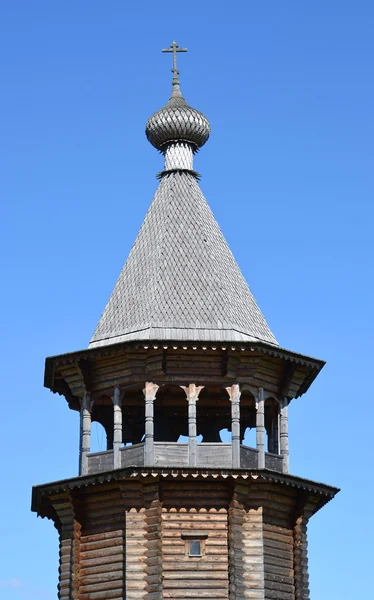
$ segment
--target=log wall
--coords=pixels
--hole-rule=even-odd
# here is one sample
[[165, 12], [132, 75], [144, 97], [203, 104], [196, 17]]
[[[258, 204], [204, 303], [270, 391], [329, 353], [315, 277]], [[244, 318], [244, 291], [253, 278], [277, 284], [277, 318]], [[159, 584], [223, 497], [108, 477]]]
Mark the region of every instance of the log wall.
[[230, 600], [240, 600], [247, 598], [254, 600], [265, 600], [264, 591], [263, 536], [263, 508], [260, 502], [248, 495], [248, 486], [239, 483], [235, 485], [229, 511], [230, 519]]
[[[202, 486], [200, 482], [165, 482], [163, 489], [164, 504], [162, 510], [162, 554], [163, 598], [190, 600], [200, 598], [207, 600], [228, 599], [228, 492], [225, 485], [214, 482], [207, 482]], [[188, 535], [199, 532], [207, 537], [205, 541], [205, 551], [201, 557], [190, 557], [188, 553]], [[188, 534], [184, 540], [183, 533]]]
[[94, 486], [88, 489], [81, 500], [84, 515], [80, 545], [80, 557], [79, 600], [122, 600], [124, 596], [124, 575], [126, 571], [126, 566], [124, 549], [125, 541], [125, 518], [121, 493], [117, 486], [109, 486], [101, 491]]
[[295, 600], [294, 559], [294, 546], [293, 521], [297, 504], [297, 495], [293, 489], [287, 488], [282, 488], [275, 493], [270, 485], [261, 491], [265, 497], [264, 520], [264, 559], [265, 593], [266, 600]]
[[60, 533], [59, 540], [59, 571], [58, 598], [61, 600], [79, 600], [79, 569], [81, 533], [81, 526], [75, 517], [75, 507], [72, 499], [69, 493], [65, 493], [54, 496], [53, 500], [54, 510], [58, 516]]
[[148, 546], [147, 541], [147, 511], [145, 506], [143, 488], [142, 484], [138, 481], [126, 482], [126, 485], [121, 485], [122, 496], [124, 501], [125, 517], [125, 547], [124, 551], [125, 569], [125, 588], [126, 594], [125, 598], [129, 600], [140, 600], [147, 597], [147, 562], [146, 564]]
[[[74, 494], [63, 492], [50, 497], [60, 535], [59, 600], [192, 600], [198, 598], [209, 600], [309, 600], [306, 529], [308, 519], [316, 509], [312, 502], [306, 507], [305, 493], [280, 484], [226, 477], [216, 479], [206, 476], [163, 476], [156, 474], [113, 482], [103, 482], [79, 488]], [[189, 543], [194, 536], [201, 540], [202, 556], [189, 556]]]
[[305, 518], [299, 517], [297, 520], [294, 530], [294, 558], [295, 588], [295, 600], [309, 600], [310, 597], [309, 592], [308, 557], [307, 556], [307, 522]]
[[293, 561], [293, 532], [288, 528], [282, 527], [264, 522], [264, 566], [265, 596], [266, 600], [295, 600], [295, 595]]

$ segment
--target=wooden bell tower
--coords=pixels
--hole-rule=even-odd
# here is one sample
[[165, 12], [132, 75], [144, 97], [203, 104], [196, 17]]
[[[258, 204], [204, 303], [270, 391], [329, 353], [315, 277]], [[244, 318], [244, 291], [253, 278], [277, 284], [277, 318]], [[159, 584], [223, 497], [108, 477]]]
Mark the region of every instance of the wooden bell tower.
[[[63, 396], [80, 417], [79, 476], [33, 487], [32, 510], [53, 521], [60, 535], [60, 558], [58, 593], [59, 600], [158, 600], [165, 599], [308, 600], [307, 527], [310, 517], [332, 498], [338, 489], [289, 474], [288, 411], [290, 403], [307, 391], [324, 362], [280, 348], [253, 297], [202, 194], [193, 165], [193, 154], [208, 140], [210, 128], [207, 118], [188, 104], [181, 94], [175, 53], [182, 50], [173, 42], [171, 47], [174, 57], [172, 94], [166, 106], [150, 117], [146, 130], [149, 142], [164, 154], [165, 163], [157, 192], [87, 350], [46, 358], [45, 386]], [[107, 449], [102, 452], [90, 452], [91, 421], [102, 423], [107, 435]], [[245, 439], [248, 429], [256, 430], [256, 447], [247, 446]]]

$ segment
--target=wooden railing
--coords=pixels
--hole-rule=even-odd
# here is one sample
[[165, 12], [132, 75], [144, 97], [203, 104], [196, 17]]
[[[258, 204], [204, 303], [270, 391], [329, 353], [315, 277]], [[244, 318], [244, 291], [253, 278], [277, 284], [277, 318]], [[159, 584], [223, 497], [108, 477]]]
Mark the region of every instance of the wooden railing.
[[[199, 443], [197, 447], [197, 468], [213, 468], [228, 469], [232, 468], [232, 445], [228, 443]], [[154, 442], [154, 467], [189, 467], [189, 447], [187, 443], [167, 442]], [[88, 474], [91, 474], [113, 470], [113, 450], [98, 452], [88, 454]], [[130, 446], [125, 446], [120, 449], [121, 462], [121, 468], [129, 467], [144, 466], [144, 442]], [[258, 469], [258, 450], [241, 444], [240, 449], [240, 469]], [[265, 452], [265, 468], [282, 473], [283, 456]]]

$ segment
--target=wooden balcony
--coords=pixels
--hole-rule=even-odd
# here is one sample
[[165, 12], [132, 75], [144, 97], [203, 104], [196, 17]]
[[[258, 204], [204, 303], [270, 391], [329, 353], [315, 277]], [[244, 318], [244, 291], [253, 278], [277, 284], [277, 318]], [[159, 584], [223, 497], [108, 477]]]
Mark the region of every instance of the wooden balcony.
[[[215, 468], [232, 469], [232, 445], [228, 443], [199, 443], [197, 447], [197, 468]], [[154, 442], [154, 467], [189, 467], [189, 447], [188, 443], [166, 442]], [[112, 470], [114, 462], [114, 454], [112, 449], [108, 451], [98, 452], [88, 454], [88, 474], [92, 474]], [[121, 468], [144, 466], [144, 443], [122, 447], [120, 451], [121, 461]], [[258, 469], [258, 450], [241, 444], [240, 449], [240, 468], [247, 469]], [[265, 452], [265, 468], [273, 471], [282, 472], [283, 462], [283, 456]]]

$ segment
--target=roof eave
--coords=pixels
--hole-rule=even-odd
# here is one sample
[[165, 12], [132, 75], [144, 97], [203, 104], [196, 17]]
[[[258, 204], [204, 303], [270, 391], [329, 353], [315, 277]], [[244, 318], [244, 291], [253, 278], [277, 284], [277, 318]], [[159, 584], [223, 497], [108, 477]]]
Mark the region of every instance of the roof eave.
[[288, 474], [282, 474], [266, 469], [227, 469], [183, 467], [128, 467], [91, 475], [86, 475], [34, 486], [32, 490], [32, 497], [31, 510], [41, 516], [51, 518], [42, 501], [48, 496], [98, 484], [143, 477], [176, 477], [180, 476], [184, 478], [190, 476], [194, 478], [199, 475], [205, 478], [211, 476], [216, 479], [217, 477], [250, 480], [256, 481], [264, 480], [295, 488], [321, 496], [321, 500], [316, 508], [316, 512], [339, 492], [339, 488]]
[[212, 343], [206, 343], [199, 341], [192, 341], [188, 342], [171, 340], [160, 342], [157, 340], [151, 340], [145, 341], [141, 341], [122, 342], [115, 344], [85, 349], [53, 356], [46, 358], [45, 367], [44, 386], [54, 391], [54, 378], [55, 366], [61, 363], [66, 363], [75, 362], [82, 358], [93, 356], [91, 357], [113, 354], [123, 349], [134, 347], [134, 348], [141, 347], [145, 348], [163, 346], [190, 348], [192, 347], [205, 348], [211, 347], [214, 348], [220, 347], [223, 349], [229, 347], [240, 350], [256, 350], [272, 356], [310, 367], [310, 376], [303, 384], [297, 397], [305, 392], [325, 365], [325, 361], [294, 352], [277, 346], [260, 341], [256, 342]]

